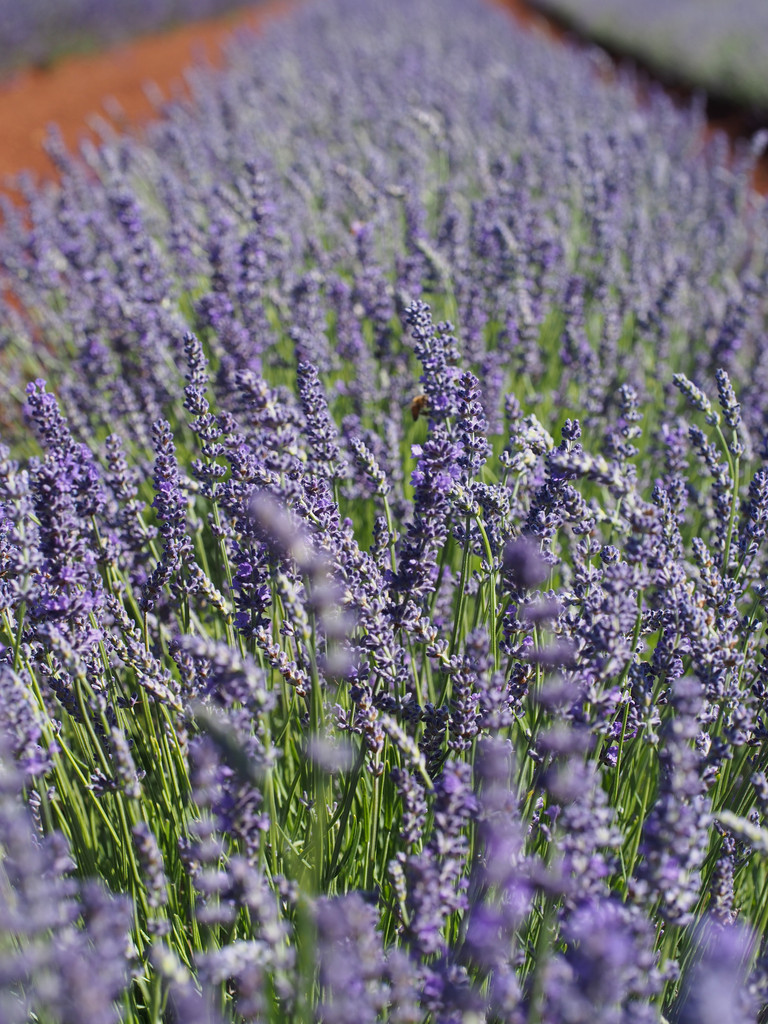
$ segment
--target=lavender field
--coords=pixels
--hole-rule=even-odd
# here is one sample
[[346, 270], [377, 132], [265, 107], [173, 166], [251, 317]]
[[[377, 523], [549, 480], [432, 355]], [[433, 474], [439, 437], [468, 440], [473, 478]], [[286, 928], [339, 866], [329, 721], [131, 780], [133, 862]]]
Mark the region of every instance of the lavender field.
[[603, 84], [588, 56], [522, 34], [502, 12], [478, 0], [311, 0], [262, 37], [232, 41], [225, 71], [190, 70], [191, 100], [167, 106], [143, 139], [113, 136], [73, 157], [51, 136], [62, 184], [26, 189], [28, 209], [5, 206], [0, 241], [2, 444], [0, 459], [0, 1022], [55, 1024], [278, 1022], [330, 1024], [747, 1024], [765, 1019], [768, 1002], [768, 642], [768, 341], [768, 217], [748, 182], [755, 153], [704, 139], [699, 108], [681, 112], [659, 91], [640, 109], [631, 80]]
[[531, 5], [564, 20], [570, 26], [604, 45], [637, 58], [654, 70], [673, 80], [703, 89], [718, 97], [768, 110], [768, 6], [761, 0], [647, 0], [640, 4], [629, 0], [529, 0]]
[[44, 64], [71, 52], [80, 52], [121, 42], [136, 35], [158, 31], [178, 23], [215, 16], [242, 6], [248, 0], [0, 0], [0, 75], [31, 65]]

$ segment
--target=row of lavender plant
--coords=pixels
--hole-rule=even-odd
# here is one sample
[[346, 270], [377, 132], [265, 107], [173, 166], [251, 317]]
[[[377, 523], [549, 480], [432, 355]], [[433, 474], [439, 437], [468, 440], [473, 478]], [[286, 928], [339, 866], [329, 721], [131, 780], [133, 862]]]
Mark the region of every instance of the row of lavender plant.
[[110, 0], [104, 3], [97, 0], [24, 0], [23, 4], [8, 0], [0, 0], [0, 73], [52, 61], [69, 52], [85, 50], [121, 42], [133, 36], [157, 31], [177, 23], [212, 17], [243, 6], [248, 0]]
[[717, 97], [764, 110], [768, 109], [768, 78], [764, 70], [768, 49], [768, 10], [759, 0], [678, 0], [672, 5], [656, 0], [639, 5], [627, 0], [530, 0], [531, 5], [557, 17], [582, 34], [616, 50], [636, 58], [668, 79], [705, 90]]
[[479, 2], [325, 0], [308, 5], [262, 40], [233, 43], [226, 72], [190, 72], [191, 102], [166, 108], [143, 142], [118, 136], [72, 160], [52, 137], [62, 185], [28, 190], [28, 209], [6, 208], [0, 248], [6, 446], [0, 460], [3, 749], [0, 800], [3, 1019], [53, 1022], [344, 1021], [754, 1022], [768, 998], [768, 790], [765, 736], [766, 320], [766, 210], [747, 184], [753, 155], [702, 142], [700, 113], [678, 111], [659, 93], [639, 110], [630, 81], [603, 83], [587, 57], [519, 35], [504, 15]]

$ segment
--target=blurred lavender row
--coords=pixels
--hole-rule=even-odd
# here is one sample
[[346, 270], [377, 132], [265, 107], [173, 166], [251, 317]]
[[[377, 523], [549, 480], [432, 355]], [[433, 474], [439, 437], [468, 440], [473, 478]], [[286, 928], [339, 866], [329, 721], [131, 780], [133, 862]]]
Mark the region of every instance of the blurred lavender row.
[[705, 90], [713, 96], [768, 110], [768, 7], [760, 0], [648, 0], [641, 4], [628, 0], [529, 0], [531, 5], [562, 19], [580, 33], [612, 49], [636, 58], [669, 80]]
[[[640, 402], [672, 393], [671, 373], [682, 369], [701, 384], [723, 366], [740, 392], [745, 422], [759, 433], [765, 421], [768, 384], [765, 332], [768, 225], [764, 201], [748, 185], [758, 145], [741, 144], [732, 160], [724, 134], [705, 144], [701, 109], [677, 110], [660, 89], [638, 108], [631, 79], [604, 86], [589, 59], [518, 33], [503, 13], [480, 7], [478, 31], [460, 39], [428, 4], [375, 12], [367, 5], [317, 3], [285, 27], [273, 26], [268, 47], [251, 38], [232, 45], [226, 74], [190, 70], [191, 102], [168, 107], [143, 142], [105, 135], [105, 148], [86, 147], [83, 163], [72, 163], [53, 136], [49, 147], [62, 172], [62, 188], [29, 187], [29, 219], [7, 206], [0, 253], [9, 288], [26, 312], [7, 307], [0, 322], [0, 340], [68, 351], [52, 368], [73, 416], [100, 419], [106, 429], [118, 419], [139, 442], [179, 387], [172, 347], [189, 327], [211, 334], [224, 395], [239, 370], [281, 365], [274, 338], [288, 330], [301, 360], [312, 360], [322, 373], [341, 372], [356, 360], [356, 374], [332, 385], [384, 437], [404, 426], [390, 411], [405, 402], [412, 384], [402, 347], [392, 336], [392, 320], [413, 300], [440, 293], [440, 314], [455, 320], [464, 359], [483, 372], [485, 410], [493, 431], [499, 427], [503, 393], [517, 381], [562, 409], [579, 407], [596, 424], [616, 408], [619, 385], [632, 384]], [[474, 7], [454, 0], [456, 17], [465, 24]], [[338, 345], [327, 340], [329, 317], [343, 330]], [[375, 314], [373, 342], [362, 323]]]
[[153, 32], [180, 23], [215, 16], [246, 5], [247, 0], [100, 0], [0, 0], [0, 74], [31, 65], [40, 65], [72, 51], [82, 51], [117, 43], [137, 35]]

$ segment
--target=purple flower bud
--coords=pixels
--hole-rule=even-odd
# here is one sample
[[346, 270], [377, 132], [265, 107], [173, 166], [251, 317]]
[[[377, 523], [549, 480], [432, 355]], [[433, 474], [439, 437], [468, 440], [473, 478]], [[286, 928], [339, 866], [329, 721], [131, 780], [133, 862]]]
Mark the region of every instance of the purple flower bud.
[[504, 572], [513, 588], [517, 590], [529, 590], [545, 580], [549, 574], [550, 568], [546, 561], [542, 558], [537, 543], [524, 536], [509, 542], [504, 549], [502, 561]]

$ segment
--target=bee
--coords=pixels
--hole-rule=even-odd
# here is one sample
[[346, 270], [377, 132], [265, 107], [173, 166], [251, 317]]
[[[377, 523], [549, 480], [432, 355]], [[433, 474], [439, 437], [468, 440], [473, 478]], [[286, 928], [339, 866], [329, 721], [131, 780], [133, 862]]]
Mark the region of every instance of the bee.
[[414, 421], [418, 420], [420, 414], [428, 408], [429, 401], [427, 395], [423, 394], [419, 394], [412, 399], [410, 406], [412, 417]]

